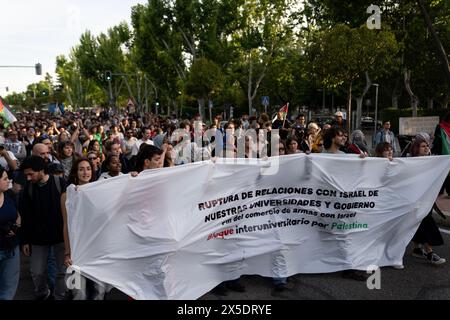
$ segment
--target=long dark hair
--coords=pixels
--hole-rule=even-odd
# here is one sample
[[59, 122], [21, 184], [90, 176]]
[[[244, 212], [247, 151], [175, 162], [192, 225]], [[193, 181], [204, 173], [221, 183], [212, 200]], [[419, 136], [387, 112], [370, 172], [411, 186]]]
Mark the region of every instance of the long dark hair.
[[78, 157], [75, 150], [75, 144], [69, 140], [70, 141], [61, 142], [59, 143], [58, 148], [58, 159], [61, 160], [65, 159], [64, 151], [63, 151], [65, 147], [70, 145], [72, 148], [72, 157], [75, 161]]
[[82, 157], [83, 158], [77, 158], [73, 164], [68, 178], [68, 183], [70, 184], [79, 185], [78, 174], [78, 167], [80, 163], [85, 161], [88, 162], [91, 168], [92, 175], [91, 176], [91, 180], [88, 182], [92, 182], [95, 181], [95, 173], [92, 162], [90, 161], [86, 158]]
[[424, 139], [420, 137], [416, 137], [414, 141], [411, 146], [410, 150], [410, 154], [412, 157], [416, 157], [420, 155], [419, 154], [420, 145], [425, 142], [428, 146], [430, 144]]
[[[8, 173], [0, 164], [0, 179], [2, 177], [4, 172], [6, 172], [8, 175]], [[9, 174], [8, 177], [9, 179]]]
[[383, 157], [383, 152], [388, 151], [393, 149], [391, 144], [388, 142], [381, 142], [376, 146], [375, 151], [375, 156], [378, 157]]

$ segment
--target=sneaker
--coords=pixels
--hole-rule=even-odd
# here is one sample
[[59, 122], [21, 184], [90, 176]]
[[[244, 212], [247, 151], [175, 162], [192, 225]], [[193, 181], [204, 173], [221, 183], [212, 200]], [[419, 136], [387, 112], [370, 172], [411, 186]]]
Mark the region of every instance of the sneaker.
[[422, 248], [414, 248], [413, 251], [412, 256], [417, 257], [415, 258], [425, 259], [427, 258], [427, 254], [425, 252]]
[[352, 279], [358, 281], [367, 281], [370, 275], [363, 271], [357, 270], [344, 270], [343, 275], [344, 278]]
[[392, 267], [397, 270], [403, 270], [405, 268], [404, 265], [393, 265]]
[[48, 291], [45, 295], [41, 296], [35, 298], [36, 301], [40, 301], [53, 300], [52, 298], [53, 298], [50, 290], [48, 290]]
[[427, 259], [431, 264], [438, 265], [442, 264], [446, 262], [446, 259], [442, 258], [435, 253], [433, 252], [429, 252], [426, 257]]

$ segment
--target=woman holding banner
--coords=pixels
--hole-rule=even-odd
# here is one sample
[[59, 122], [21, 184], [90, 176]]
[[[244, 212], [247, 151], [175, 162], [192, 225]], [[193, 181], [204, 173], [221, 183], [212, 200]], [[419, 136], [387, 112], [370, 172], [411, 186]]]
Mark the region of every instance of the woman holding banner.
[[[445, 263], [446, 259], [442, 258], [433, 252], [433, 246], [443, 245], [443, 238], [432, 216], [432, 210], [422, 221], [412, 240], [414, 244], [413, 256], [422, 259], [426, 259], [430, 264], [439, 265]], [[430, 156], [430, 149], [428, 141], [422, 136], [418, 134], [411, 146], [410, 153], [412, 157], [423, 156]]]
[[[79, 158], [74, 163], [70, 173], [68, 182], [78, 187], [79, 186], [85, 185], [93, 181], [93, 177], [94, 169], [92, 164], [87, 158]], [[72, 291], [74, 300], [103, 300], [106, 290], [105, 286], [101, 285], [81, 276], [81, 288], [77, 288]], [[64, 262], [65, 266], [69, 268], [72, 264], [70, 242], [68, 230], [66, 200], [66, 193], [61, 194], [61, 207], [63, 216], [64, 226], [63, 232], [64, 236], [65, 252], [65, 257]]]

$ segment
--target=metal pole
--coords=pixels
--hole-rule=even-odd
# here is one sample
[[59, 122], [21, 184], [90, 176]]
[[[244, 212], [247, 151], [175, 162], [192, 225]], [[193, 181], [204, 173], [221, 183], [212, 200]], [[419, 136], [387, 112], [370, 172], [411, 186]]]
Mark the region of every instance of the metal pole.
[[35, 66], [0, 66], [0, 68], [35, 68]]
[[209, 107], [208, 110], [209, 108], [209, 116], [210, 124], [212, 124], [212, 108]]
[[377, 84], [373, 84], [376, 88], [375, 106], [375, 116], [374, 131], [374, 135], [372, 140], [373, 140], [373, 148], [377, 147], [374, 145], [375, 143], [375, 138], [377, 133], [378, 115], [378, 89], [379, 85]]
[[144, 81], [144, 88], [145, 104], [145, 108], [144, 113], [148, 112], [148, 89], [147, 80], [145, 76]]
[[322, 110], [325, 111], [325, 88], [323, 88], [323, 97]]
[[142, 112], [142, 108], [141, 93], [141, 86], [139, 73], [136, 74], [137, 90], [137, 101], [138, 107], [137, 105], [138, 110], [134, 110], [138, 112], [135, 113], [139, 113]]
[[108, 81], [109, 86], [110, 100], [110, 107], [113, 107], [113, 96], [112, 85], [111, 81], [113, 81], [112, 80]]

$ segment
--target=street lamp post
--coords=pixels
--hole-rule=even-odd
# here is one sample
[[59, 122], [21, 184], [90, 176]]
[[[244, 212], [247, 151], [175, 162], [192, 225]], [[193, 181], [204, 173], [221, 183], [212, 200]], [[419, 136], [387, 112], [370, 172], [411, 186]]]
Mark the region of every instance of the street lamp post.
[[373, 86], [377, 87], [376, 88], [375, 105], [375, 115], [374, 132], [373, 138], [372, 140], [373, 144], [373, 148], [375, 148], [375, 140], [377, 131], [378, 117], [378, 92], [379, 84], [374, 83]]
[[39, 63], [38, 63], [33, 66], [31, 66], [15, 65], [16, 66], [12, 65], [0, 66], [0, 68], [34, 68], [35, 70], [36, 75], [42, 75], [42, 65]]

